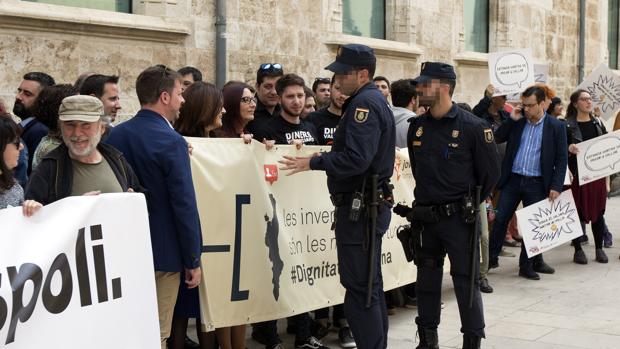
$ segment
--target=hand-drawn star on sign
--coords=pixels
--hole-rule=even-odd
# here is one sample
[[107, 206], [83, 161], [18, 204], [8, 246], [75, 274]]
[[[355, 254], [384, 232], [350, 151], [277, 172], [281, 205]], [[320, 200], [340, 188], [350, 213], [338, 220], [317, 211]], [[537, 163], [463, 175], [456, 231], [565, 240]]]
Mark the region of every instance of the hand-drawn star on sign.
[[541, 242], [550, 242], [559, 238], [562, 233], [569, 234], [573, 233], [572, 225], [576, 222], [576, 209], [571, 207], [570, 202], [566, 201], [564, 202], [557, 200], [551, 204], [551, 208], [539, 208], [537, 213], [535, 213], [533, 218], [529, 219], [534, 233], [532, 240], [537, 240]]
[[611, 76], [600, 75], [597, 81], [586, 87], [592, 98], [592, 101], [594, 105], [599, 107], [603, 113], [614, 112], [620, 105], [620, 85], [616, 84], [613, 77]]

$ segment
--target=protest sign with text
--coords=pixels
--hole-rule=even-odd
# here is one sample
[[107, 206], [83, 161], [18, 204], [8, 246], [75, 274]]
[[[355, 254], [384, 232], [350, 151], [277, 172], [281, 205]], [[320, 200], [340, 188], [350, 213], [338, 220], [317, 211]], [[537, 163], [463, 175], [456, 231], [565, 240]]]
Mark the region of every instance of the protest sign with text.
[[534, 67], [531, 56], [531, 49], [518, 50], [490, 53], [488, 62], [490, 83], [495, 87], [494, 96], [515, 94], [521, 92], [534, 83]]
[[612, 118], [620, 107], [620, 77], [610, 70], [606, 64], [602, 63], [587, 76], [584, 81], [576, 88], [586, 90], [591, 95], [593, 108], [599, 108], [601, 112], [601, 117], [606, 120]]
[[523, 240], [528, 257], [532, 257], [536, 255], [550, 250], [583, 234], [577, 210], [571, 190], [570, 189], [565, 191], [557, 198], [553, 201], [546, 199], [516, 211], [517, 223], [519, 231], [523, 237]]
[[[283, 155], [306, 156], [318, 151], [328, 151], [330, 147], [304, 146], [298, 151], [295, 146], [279, 145], [268, 151], [262, 143], [245, 144], [239, 139], [204, 139], [192, 138], [193, 152], [191, 158], [192, 170], [203, 234], [203, 282], [200, 288], [203, 326], [208, 329], [277, 319], [341, 303], [344, 296], [344, 290], [340, 284], [334, 232], [331, 228], [334, 221], [334, 209], [327, 189], [325, 171], [309, 171], [290, 176], [278, 168], [278, 162]], [[394, 215], [391, 224], [384, 237], [381, 259], [384, 288], [391, 289], [415, 281], [416, 267], [407, 261], [396, 233], [399, 226], [408, 222]], [[410, 205], [413, 199], [413, 179], [407, 149], [397, 151], [393, 179], [396, 200]]]
[[143, 194], [124, 194], [70, 197], [44, 207], [32, 217], [23, 217], [21, 207], [0, 210], [0, 226], [7, 227], [0, 236], [0, 343], [7, 348], [159, 348], [159, 328], [154, 274], [146, 203]]
[[620, 130], [619, 130], [576, 144], [580, 151], [577, 155], [577, 160], [579, 179], [579, 184], [583, 185], [608, 176], [620, 171]]

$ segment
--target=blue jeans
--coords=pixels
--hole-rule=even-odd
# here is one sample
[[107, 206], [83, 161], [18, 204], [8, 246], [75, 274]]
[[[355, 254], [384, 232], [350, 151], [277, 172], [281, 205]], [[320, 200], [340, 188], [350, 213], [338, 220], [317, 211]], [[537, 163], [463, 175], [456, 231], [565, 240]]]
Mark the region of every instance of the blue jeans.
[[[527, 177], [512, 173], [507, 183], [501, 190], [499, 200], [497, 206], [497, 211], [493, 228], [489, 238], [490, 262], [497, 262], [505, 236], [507, 227], [519, 204], [522, 200], [524, 206], [528, 206], [547, 198], [549, 193], [545, 191], [543, 183], [542, 177]], [[520, 269], [532, 269], [532, 259], [528, 259], [524, 244], [521, 244], [521, 250], [519, 262]], [[542, 262], [542, 255], [536, 255], [534, 262]]]

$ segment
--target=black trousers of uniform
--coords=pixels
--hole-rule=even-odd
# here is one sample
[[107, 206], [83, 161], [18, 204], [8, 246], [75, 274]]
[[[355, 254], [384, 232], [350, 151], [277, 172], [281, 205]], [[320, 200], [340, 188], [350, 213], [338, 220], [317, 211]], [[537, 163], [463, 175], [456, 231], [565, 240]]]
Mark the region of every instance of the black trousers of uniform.
[[458, 213], [448, 217], [444, 217], [439, 223], [424, 223], [424, 230], [422, 234], [422, 247], [420, 253], [420, 260], [417, 271], [416, 291], [418, 312], [416, 323], [420, 327], [428, 329], [437, 329], [440, 322], [441, 306], [441, 294], [443, 271], [443, 262], [446, 252], [450, 261], [450, 271], [458, 304], [461, 322], [461, 333], [485, 338], [484, 327], [483, 305], [479, 289], [479, 249], [476, 247], [475, 260], [474, 294], [473, 307], [469, 308], [470, 280], [470, 241], [472, 234], [472, 225], [465, 224]]
[[[387, 230], [391, 219], [391, 210], [386, 204], [380, 204], [375, 237], [375, 247], [373, 251], [369, 251], [367, 242], [366, 228], [368, 224], [367, 215], [363, 213], [357, 222], [350, 222], [349, 217], [349, 206], [342, 206], [337, 208], [336, 217], [336, 237], [340, 279], [341, 283], [346, 290], [344, 302], [344, 312], [356, 342], [358, 349], [387, 349], [388, 318], [383, 289], [383, 283], [381, 271], [381, 249], [382, 237]], [[375, 253], [375, 265], [373, 279], [373, 286], [370, 309], [365, 307], [366, 303], [369, 261], [369, 252]]]

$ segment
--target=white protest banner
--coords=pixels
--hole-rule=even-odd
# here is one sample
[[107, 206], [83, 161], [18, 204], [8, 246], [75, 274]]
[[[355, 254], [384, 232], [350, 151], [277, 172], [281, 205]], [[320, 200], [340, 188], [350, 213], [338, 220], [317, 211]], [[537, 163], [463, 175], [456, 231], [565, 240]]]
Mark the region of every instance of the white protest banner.
[[534, 67], [531, 56], [531, 49], [518, 50], [490, 53], [488, 62], [490, 82], [494, 86], [495, 90], [494, 96], [504, 95], [508, 95], [521, 92], [526, 88], [534, 83]]
[[571, 189], [565, 191], [557, 198], [552, 202], [547, 198], [535, 204], [528, 206], [516, 211], [517, 223], [519, 231], [522, 235], [528, 257], [532, 257], [536, 255], [550, 250], [583, 234], [576, 206], [573, 197]]
[[577, 89], [582, 89], [588, 91], [592, 98], [593, 108], [599, 108], [601, 112], [601, 117], [606, 120], [614, 116], [617, 111], [620, 107], [620, 77], [610, 70], [606, 64], [602, 63], [586, 77], [582, 83], [577, 86]]
[[92, 196], [70, 197], [44, 207], [32, 217], [23, 217], [21, 207], [0, 210], [0, 225], [3, 229], [0, 235], [0, 343], [8, 348], [22, 349], [43, 348], [160, 348], [159, 328], [153, 265], [146, 203], [143, 195], [123, 193]]
[[580, 151], [577, 155], [577, 160], [579, 179], [579, 184], [583, 185], [608, 176], [615, 173], [620, 172], [620, 167], [617, 165], [620, 160], [620, 130], [619, 130], [576, 144]]
[[[330, 147], [304, 146], [299, 151], [293, 146], [276, 146], [268, 152], [260, 142], [245, 144], [239, 139], [208, 139], [190, 138], [194, 149], [191, 157], [193, 178], [201, 221], [204, 245], [202, 258], [203, 282], [200, 288], [203, 327], [209, 329], [281, 318], [341, 303], [344, 296], [344, 288], [340, 285], [335, 236], [331, 228], [334, 218], [334, 209], [327, 190], [325, 171], [309, 171], [290, 176], [280, 170], [278, 162], [283, 155], [306, 156], [319, 151], [328, 151]], [[381, 260], [385, 290], [414, 282], [417, 268], [411, 263], [407, 263], [396, 233], [399, 226], [407, 222], [403, 219], [393, 215], [391, 224], [383, 239]], [[410, 205], [413, 199], [413, 180], [407, 150], [398, 150], [392, 182], [395, 186], [395, 200]]]

